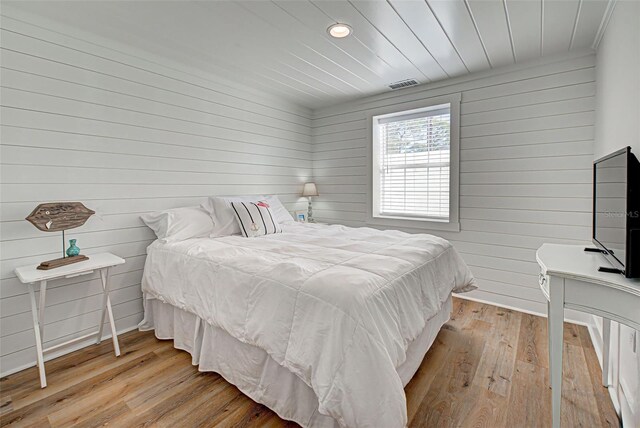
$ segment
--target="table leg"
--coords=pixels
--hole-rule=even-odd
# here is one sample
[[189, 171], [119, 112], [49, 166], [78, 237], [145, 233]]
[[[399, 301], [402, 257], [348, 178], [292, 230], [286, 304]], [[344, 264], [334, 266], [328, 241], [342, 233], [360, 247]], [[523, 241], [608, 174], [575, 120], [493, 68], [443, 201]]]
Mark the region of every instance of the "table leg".
[[603, 343], [603, 348], [602, 352], [603, 356], [602, 377], [602, 382], [603, 386], [607, 387], [609, 386], [608, 377], [609, 364], [610, 350], [610, 331], [611, 323], [610, 319], [603, 317], [603, 329], [602, 333]]
[[548, 354], [549, 376], [549, 384], [551, 387], [552, 381], [552, 365], [551, 367], [552, 359], [552, 337], [551, 332], [552, 320], [551, 305], [550, 301], [547, 301], [547, 325], [548, 347]]
[[553, 428], [560, 428], [561, 407], [562, 399], [562, 382], [563, 350], [563, 333], [564, 311], [564, 279], [557, 279], [557, 282], [549, 283], [550, 299], [550, 313], [552, 318], [550, 328], [551, 344], [552, 348], [550, 366], [550, 371], [552, 391], [552, 424]]
[[[38, 311], [33, 284], [28, 284], [32, 313], [33, 325], [36, 344], [37, 359], [41, 388], [47, 387], [42, 343], [42, 337], [41, 333], [43, 329], [40, 324], [38, 316]], [[44, 301], [41, 294], [41, 306], [40, 310], [43, 311], [44, 305]], [[46, 289], [46, 281], [41, 282], [41, 290], [44, 282], [44, 286]]]
[[116, 356], [120, 356], [120, 351], [116, 329], [109, 296], [109, 268], [99, 270], [103, 289], [103, 296], [102, 315], [100, 319], [100, 323], [97, 340], [98, 344], [101, 340], [102, 332], [105, 319], [105, 312], [108, 317], [110, 326], [115, 354]]
[[45, 311], [46, 291], [47, 281], [43, 280], [40, 284], [39, 307], [39, 317], [40, 335], [42, 342], [44, 339], [44, 333], [45, 315]]
[[107, 304], [108, 292], [105, 288], [104, 278], [103, 277], [103, 269], [99, 269], [99, 273], [103, 290], [103, 296], [101, 308], [101, 313], [96, 340], [96, 344], [101, 343], [101, 340], [103, 331], [103, 327], [105, 320], [106, 308]]

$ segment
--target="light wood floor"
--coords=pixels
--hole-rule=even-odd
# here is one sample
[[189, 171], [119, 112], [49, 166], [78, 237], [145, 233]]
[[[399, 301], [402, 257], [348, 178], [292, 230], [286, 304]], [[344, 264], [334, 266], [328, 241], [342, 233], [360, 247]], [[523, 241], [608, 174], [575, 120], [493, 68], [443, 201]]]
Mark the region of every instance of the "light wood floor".
[[[171, 341], [158, 341], [151, 332], [132, 332], [121, 336], [122, 357], [115, 358], [109, 341], [68, 355], [47, 363], [48, 387], [40, 390], [36, 368], [29, 369], [0, 380], [0, 426], [107, 426], [118, 427], [143, 426], [187, 427], [204, 426], [254, 427], [296, 425], [283, 421], [268, 409], [254, 402], [215, 373], [200, 373], [190, 363], [190, 354], [173, 349]], [[550, 392], [547, 375], [546, 319], [479, 303], [455, 299], [452, 318], [443, 328], [414, 378], [406, 387], [410, 427], [550, 427]], [[564, 352], [563, 427], [617, 427], [619, 423], [606, 389], [600, 385], [601, 373], [586, 328], [565, 323]]]

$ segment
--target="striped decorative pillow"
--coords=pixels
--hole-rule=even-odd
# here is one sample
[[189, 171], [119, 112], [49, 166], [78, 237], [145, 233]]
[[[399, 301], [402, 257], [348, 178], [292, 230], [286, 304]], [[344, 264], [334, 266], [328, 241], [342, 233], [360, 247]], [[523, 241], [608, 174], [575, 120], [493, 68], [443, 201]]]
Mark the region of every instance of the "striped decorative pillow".
[[264, 201], [250, 202], [238, 202], [230, 202], [240, 227], [243, 237], [254, 237], [277, 233], [281, 233], [282, 229], [280, 225], [275, 219], [268, 203]]

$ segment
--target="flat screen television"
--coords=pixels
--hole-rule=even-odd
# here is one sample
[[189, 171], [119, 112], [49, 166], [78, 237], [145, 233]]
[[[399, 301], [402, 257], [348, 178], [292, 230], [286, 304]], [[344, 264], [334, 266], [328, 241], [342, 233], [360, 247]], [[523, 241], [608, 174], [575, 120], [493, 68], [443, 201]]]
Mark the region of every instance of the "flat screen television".
[[596, 160], [593, 166], [593, 233], [592, 240], [613, 267], [612, 271], [616, 271], [629, 278], [635, 278], [640, 277], [640, 163], [629, 146]]

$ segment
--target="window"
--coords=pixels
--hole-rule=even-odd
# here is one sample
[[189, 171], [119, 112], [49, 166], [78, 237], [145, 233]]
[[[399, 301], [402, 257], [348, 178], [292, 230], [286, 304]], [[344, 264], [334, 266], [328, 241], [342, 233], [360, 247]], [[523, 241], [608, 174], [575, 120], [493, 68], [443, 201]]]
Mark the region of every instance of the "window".
[[438, 229], [459, 230], [458, 219], [457, 165], [458, 161], [457, 129], [459, 110], [459, 96], [449, 101], [415, 109], [371, 116], [372, 132], [372, 212], [371, 218], [372, 222], [388, 224], [392, 221], [416, 221], [440, 223]]

